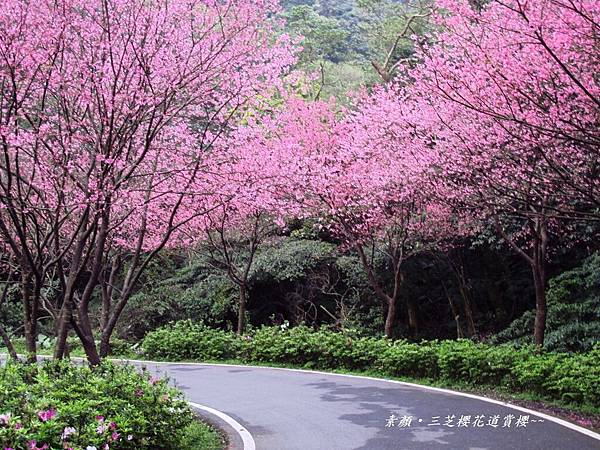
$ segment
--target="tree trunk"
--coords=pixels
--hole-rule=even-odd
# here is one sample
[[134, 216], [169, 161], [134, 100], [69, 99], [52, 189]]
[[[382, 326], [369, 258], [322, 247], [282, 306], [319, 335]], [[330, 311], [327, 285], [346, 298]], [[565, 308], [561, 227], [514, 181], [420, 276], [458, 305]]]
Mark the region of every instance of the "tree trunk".
[[69, 330], [69, 324], [72, 317], [73, 301], [72, 296], [67, 289], [67, 295], [64, 296], [63, 301], [58, 320], [57, 329], [56, 333], [57, 337], [54, 353], [54, 359], [61, 359], [64, 357], [67, 343], [66, 344]]
[[15, 359], [13, 360], [18, 360], [18, 356], [12, 343], [9, 336], [8, 335], [5, 330], [1, 325], [0, 328], [0, 335], [4, 344], [7, 348], [9, 354], [11, 358]]
[[24, 271], [22, 275], [21, 289], [24, 308], [24, 326], [27, 355], [27, 361], [31, 363], [37, 363], [37, 308], [35, 295], [32, 291], [32, 281], [31, 276]]
[[132, 293], [132, 284], [129, 284], [129, 281], [126, 281], [126, 285], [123, 290], [105, 326], [102, 330], [100, 340], [100, 356], [104, 357], [108, 356], [110, 349], [110, 339], [121, 315]]
[[472, 308], [470, 299], [468, 294], [464, 293], [463, 297], [465, 316], [467, 319], [468, 328], [469, 336], [471, 337], [476, 336], [477, 332], [473, 316]]
[[101, 338], [99, 352], [100, 350], [100, 357], [103, 358], [107, 357], [110, 354], [111, 350], [110, 341], [110, 337], [107, 339], [104, 338], [104, 334], [102, 334]]
[[394, 298], [389, 298], [387, 302], [387, 311], [385, 323], [385, 336], [390, 339], [393, 337], [393, 328], [395, 323], [396, 317], [396, 302]]
[[549, 239], [545, 215], [530, 220], [529, 225], [531, 233], [533, 237], [531, 255], [528, 254], [507, 237], [496, 218], [496, 227], [500, 232], [505, 240], [528, 262], [532, 270], [536, 300], [536, 312], [534, 326], [534, 343], [538, 346], [543, 346], [546, 324], [547, 307], [546, 300], [546, 295], [547, 251], [549, 243]]
[[89, 335], [90, 334], [85, 334], [81, 340], [88, 361], [91, 366], [97, 366], [101, 364], [101, 359], [99, 355], [94, 341], [93, 336]]
[[100, 339], [100, 356], [104, 358], [109, 355], [110, 351], [110, 340], [119, 318], [121, 313], [125, 306], [127, 301], [121, 298], [118, 303], [102, 331]]
[[95, 280], [90, 280], [84, 292], [85, 299], [82, 298], [79, 303], [79, 307], [76, 309], [77, 315], [77, 319], [75, 322], [79, 336], [82, 342], [88, 361], [91, 366], [95, 366], [99, 365], [101, 361], [94, 338], [93, 328], [90, 321], [88, 307], [88, 302], [86, 299], [90, 297], [93, 288], [91, 283]]
[[412, 298], [407, 300], [406, 304], [407, 310], [408, 322], [409, 330], [413, 337], [416, 337], [418, 333], [418, 324], [417, 305]]
[[532, 269], [535, 287], [536, 305], [536, 310], [534, 326], [534, 341], [536, 345], [543, 346], [544, 342], [545, 334], [547, 310], [546, 295], [546, 282], [543, 268], [534, 266]]
[[455, 271], [456, 277], [458, 283], [458, 287], [460, 295], [463, 301], [465, 317], [466, 318], [469, 336], [471, 337], [476, 335], [476, 329], [473, 317], [473, 309], [471, 303], [470, 291], [468, 286], [464, 272], [464, 265], [460, 261], [460, 266], [456, 267]]
[[97, 366], [101, 364], [101, 359], [98, 353], [91, 328], [88, 324], [75, 322], [75, 320], [72, 320], [71, 323], [81, 342], [85, 352], [88, 361], [91, 366]]
[[[16, 352], [8, 334], [4, 328], [0, 324], [0, 335], [8, 351], [11, 358], [18, 360], [18, 356]], [[8, 276], [0, 298], [0, 308], [4, 303], [8, 296], [11, 279], [13, 273], [12, 268]]]
[[237, 334], [242, 334], [245, 329], [245, 318], [247, 298], [247, 291], [245, 285], [240, 285], [239, 290], [239, 304], [238, 315]]
[[460, 339], [464, 337], [464, 332], [460, 323], [460, 313], [454, 301], [453, 301], [451, 296], [444, 287], [445, 292], [451, 309], [452, 314], [454, 318], [456, 325], [457, 338]]
[[100, 357], [96, 348], [96, 344], [94, 341], [94, 336], [88, 331], [83, 330], [80, 324], [77, 323], [74, 318], [71, 318], [70, 324], [80, 341], [84, 351], [90, 366], [99, 366], [101, 361]]
[[102, 304], [100, 325], [102, 330], [108, 327], [109, 318], [111, 307], [111, 295], [108, 288], [105, 283], [102, 283], [101, 288], [102, 300]]

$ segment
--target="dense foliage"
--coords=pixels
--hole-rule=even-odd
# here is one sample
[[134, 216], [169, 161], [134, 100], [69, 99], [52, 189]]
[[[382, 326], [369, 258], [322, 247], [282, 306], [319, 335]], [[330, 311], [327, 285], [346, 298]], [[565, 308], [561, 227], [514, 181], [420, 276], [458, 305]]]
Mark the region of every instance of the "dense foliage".
[[194, 416], [180, 392], [169, 386], [166, 380], [154, 378], [147, 373], [140, 374], [134, 367], [107, 363], [95, 368], [54, 362], [37, 365], [6, 364], [0, 367], [0, 447], [18, 450], [70, 448], [74, 450], [93, 449], [121, 449], [172, 450], [179, 449], [187, 427], [192, 423]]
[[540, 351], [531, 346], [518, 348], [507, 345], [487, 345], [468, 340], [448, 341], [424, 341], [420, 343], [410, 343], [405, 340], [394, 341], [380, 338], [362, 337], [322, 329], [317, 331], [303, 326], [288, 328], [285, 324], [279, 327], [263, 327], [243, 337], [190, 322], [180, 322], [149, 333], [144, 340], [142, 348], [145, 356], [159, 359], [208, 361], [222, 359], [235, 359], [250, 363], [273, 363], [320, 369], [370, 370], [387, 376], [424, 378], [470, 384], [504, 387], [517, 391], [532, 392], [545, 398], [600, 407], [600, 347], [596, 346], [588, 352], [579, 354], [555, 353]]
[[[547, 350], [562, 351], [589, 351], [595, 343], [600, 342], [600, 254], [595, 254], [584, 261], [582, 265], [567, 271], [550, 280], [547, 294], [548, 298], [548, 322], [547, 335], [544, 346]], [[532, 343], [531, 335], [535, 316], [533, 311], [528, 311], [503, 331], [492, 337], [491, 342], [498, 343], [510, 341], [516, 344], [527, 344]]]
[[[413, 339], [444, 339], [475, 336], [499, 342], [520, 338], [522, 343], [531, 343], [533, 315], [529, 310], [534, 307], [533, 294], [524, 266], [518, 258], [504, 255], [500, 249], [489, 249], [479, 243], [451, 252], [448, 258], [434, 254], [423, 255], [410, 259], [405, 266], [406, 279], [399, 305], [403, 309], [395, 328], [396, 336], [405, 336]], [[326, 235], [320, 237], [299, 228], [260, 249], [249, 277], [248, 322], [253, 326], [280, 324], [287, 320], [293, 326], [303, 323], [313, 326], [326, 325], [370, 336], [379, 336], [383, 327], [382, 308], [375, 297], [356, 255], [351, 252], [340, 252]], [[208, 263], [202, 253], [189, 260], [162, 259], [161, 263], [151, 270], [126, 310], [118, 335], [134, 344], [149, 331], [173, 321], [189, 319], [222, 329], [234, 329], [236, 316], [236, 291], [225, 275]], [[569, 290], [559, 281], [568, 275], [560, 275], [550, 280], [548, 345], [558, 345], [546, 348], [560, 351], [589, 350], [594, 341], [597, 309], [592, 264], [598, 258], [592, 258], [580, 269], [573, 269], [575, 273], [590, 271], [588, 276], [578, 277], [569, 276]], [[580, 256], [578, 251], [557, 257], [552, 271], [559, 273], [567, 271]], [[414, 301], [419, 328], [414, 336], [410, 332], [405, 311], [408, 300]], [[387, 281], [385, 261], [379, 260], [376, 265], [377, 276]], [[554, 307], [558, 301], [573, 313], [566, 317]], [[567, 329], [577, 329], [577, 333], [554, 333], [563, 324]], [[473, 331], [467, 314], [469, 301], [472, 309]], [[586, 295], [576, 294], [577, 286], [585, 286]], [[515, 321], [506, 333], [496, 334]]]

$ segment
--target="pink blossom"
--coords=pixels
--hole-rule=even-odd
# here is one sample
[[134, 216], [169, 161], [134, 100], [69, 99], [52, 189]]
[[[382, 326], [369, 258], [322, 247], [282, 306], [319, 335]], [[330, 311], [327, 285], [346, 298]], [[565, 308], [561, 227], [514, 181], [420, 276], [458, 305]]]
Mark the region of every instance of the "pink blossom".
[[28, 449], [31, 450], [46, 450], [49, 448], [48, 444], [43, 444], [40, 446], [38, 446], [37, 442], [34, 440], [32, 440], [28, 442]]
[[53, 409], [49, 409], [44, 411], [38, 412], [38, 416], [41, 421], [44, 422], [48, 421], [52, 419], [56, 416], [57, 412]]

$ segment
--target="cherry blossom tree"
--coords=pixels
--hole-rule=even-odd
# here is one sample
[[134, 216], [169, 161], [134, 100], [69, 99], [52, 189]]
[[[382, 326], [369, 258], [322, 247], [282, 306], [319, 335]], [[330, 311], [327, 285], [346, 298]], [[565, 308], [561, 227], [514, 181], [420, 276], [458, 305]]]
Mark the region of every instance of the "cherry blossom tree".
[[552, 242], [570, 221], [588, 217], [597, 217], [600, 104], [600, 84], [596, 75], [600, 62], [597, 51], [600, 10], [598, 2], [582, 0], [578, 1], [546, 0], [531, 2], [517, 0], [495, 1], [476, 8], [467, 1], [439, 1], [436, 19], [440, 29], [435, 46], [422, 49], [420, 67], [411, 73], [410, 93], [422, 103], [414, 120], [439, 151], [440, 174], [455, 185], [451, 199], [478, 218], [491, 224], [506, 243], [531, 266], [536, 296], [535, 343], [543, 345], [546, 313], [545, 294], [549, 253]]
[[0, 231], [3, 240], [19, 262], [29, 351], [35, 353], [35, 327], [42, 289], [52, 268], [59, 280], [61, 296], [55, 306], [58, 341], [54, 357], [63, 357], [68, 332], [72, 327], [81, 339], [91, 364], [99, 363], [89, 312], [91, 298], [115, 253], [127, 260], [127, 273], [119, 288], [111, 290], [117, 297], [114, 307], [105, 317], [101, 346], [105, 354], [113, 328], [144, 268], [162, 248], [177, 244], [177, 230], [207, 211], [195, 206], [208, 193], [196, 191], [198, 179], [205, 175], [211, 148], [241, 111], [277, 88], [280, 75], [294, 60], [286, 36], [276, 37], [271, 18], [277, 7], [276, 2], [235, 0], [226, 1], [66, 0], [10, 0], [0, 5], [0, 23], [5, 31], [0, 39], [0, 141], [2, 145]]
[[[469, 230], [445, 201], [447, 185], [436, 173], [434, 153], [428, 145], [413, 145], [417, 139], [416, 130], [410, 120], [417, 105], [399, 91], [381, 88], [358, 105], [358, 109], [344, 120], [339, 131], [340, 143], [334, 158], [340, 165], [325, 183], [315, 185], [326, 213], [327, 225], [345, 244], [356, 251], [374, 291], [387, 307], [385, 335], [392, 338], [398, 302], [401, 298], [404, 279], [404, 262], [415, 255], [449, 244], [451, 239]], [[410, 330], [415, 335], [418, 330], [418, 306], [410, 297], [404, 300]], [[385, 263], [385, 269], [392, 274], [391, 284], [377, 277], [377, 253]]]
[[[273, 182], [288, 206], [288, 211], [301, 217], [314, 219], [340, 241], [342, 248], [356, 251], [373, 289], [387, 310], [385, 332], [388, 337], [392, 337], [403, 280], [403, 264], [406, 259], [439, 243], [458, 230], [449, 208], [434, 200], [433, 190], [443, 189], [432, 173], [430, 150], [426, 147], [408, 148], [413, 132], [407, 125], [393, 93], [383, 89], [362, 102], [357, 111], [342, 119], [338, 117], [334, 104], [323, 102], [308, 103], [298, 99], [290, 98], [281, 112], [262, 125], [263, 132], [256, 140], [254, 146], [263, 159], [264, 178]], [[410, 327], [417, 328], [416, 304], [408, 304]], [[392, 275], [390, 284], [378, 276], [378, 268]], [[383, 259], [385, 267], [379, 267], [377, 262]]]
[[232, 136], [221, 143], [217, 151], [222, 160], [214, 159], [219, 169], [211, 171], [211, 175], [204, 180], [211, 188], [211, 194], [205, 198], [203, 206], [207, 213], [199, 217], [182, 230], [188, 232], [192, 248], [198, 248], [209, 256], [210, 263], [216, 268], [223, 271], [238, 290], [238, 313], [237, 334], [243, 334], [245, 326], [250, 274], [256, 254], [262, 244], [284, 226], [284, 218], [287, 214], [286, 205], [280, 198], [271, 182], [273, 178], [264, 177], [269, 173], [261, 165], [264, 161], [256, 150], [252, 136], [255, 129], [251, 127], [238, 129]]

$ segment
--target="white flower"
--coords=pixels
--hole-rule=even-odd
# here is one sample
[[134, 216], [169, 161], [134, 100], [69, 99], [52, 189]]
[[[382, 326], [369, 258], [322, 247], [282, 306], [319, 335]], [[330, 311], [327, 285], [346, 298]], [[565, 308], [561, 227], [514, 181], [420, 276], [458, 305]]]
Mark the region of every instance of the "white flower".
[[96, 450], [98, 449], [94, 446], [88, 446], [87, 445], [86, 450]]
[[76, 429], [72, 427], [65, 427], [63, 431], [61, 436], [63, 441], [69, 438], [69, 436], [75, 433], [76, 433]]
[[132, 436], [131, 434], [127, 436], [127, 440], [129, 441], [133, 440], [133, 434]]

